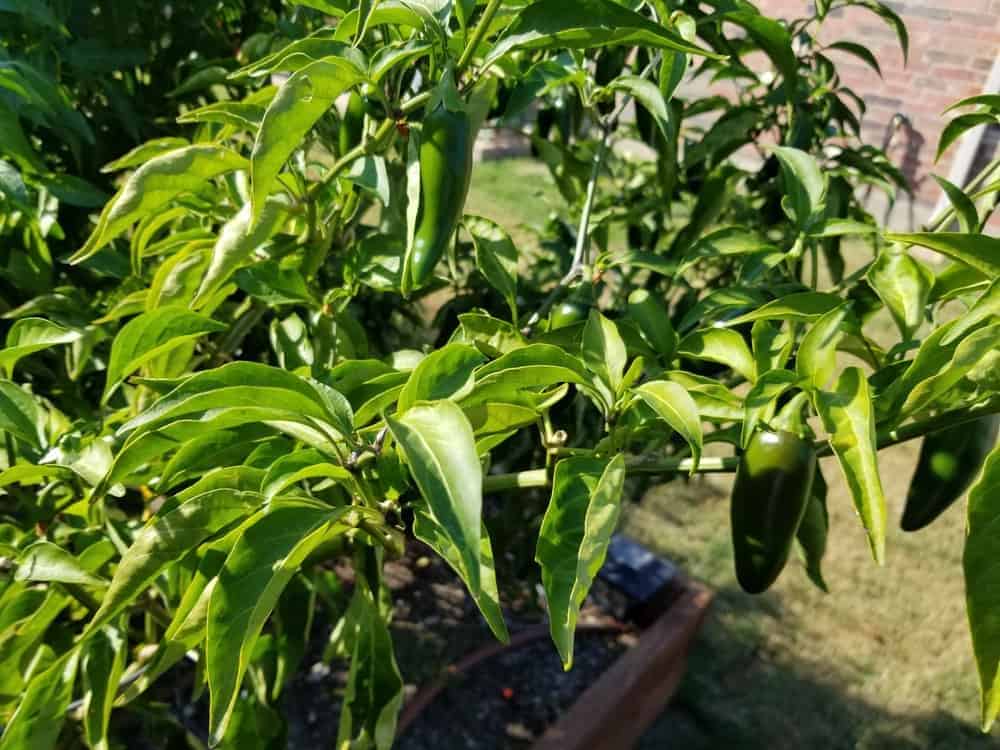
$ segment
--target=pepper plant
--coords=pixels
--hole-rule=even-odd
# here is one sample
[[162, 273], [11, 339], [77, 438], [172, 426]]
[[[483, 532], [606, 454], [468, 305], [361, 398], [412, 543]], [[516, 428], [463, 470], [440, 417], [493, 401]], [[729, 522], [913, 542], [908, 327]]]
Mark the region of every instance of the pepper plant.
[[[836, 454], [876, 563], [884, 563], [887, 510], [876, 457], [882, 447], [994, 419], [999, 411], [1000, 241], [983, 233], [1000, 191], [993, 164], [965, 191], [941, 181], [953, 205], [920, 233], [883, 232], [855, 196], [863, 184], [893, 193], [905, 183], [883, 154], [858, 138], [862, 102], [837, 76], [835, 57], [845, 52], [879, 68], [871, 52], [849, 39], [823, 46], [817, 36], [826, 14], [849, 4], [869, 9], [892, 26], [906, 52], [906, 30], [891, 9], [873, 0], [817, 2], [815, 15], [786, 24], [766, 17], [747, 1], [477, 0], [303, 0], [240, 54], [205, 102], [182, 105], [175, 130], [116, 159], [117, 191], [54, 273], [74, 291], [38, 293], [13, 310], [0, 360], [0, 428], [4, 433], [0, 538], [1, 748], [108, 747], [118, 726], [176, 727], [179, 723], [154, 696], [179, 668], [193, 673], [193, 702], [207, 689], [209, 708], [204, 736], [184, 725], [189, 741], [232, 747], [281, 747], [281, 692], [302, 661], [315, 617], [335, 624], [327, 652], [351, 663], [340, 710], [338, 747], [389, 747], [404, 692], [389, 633], [391, 603], [381, 568], [414, 537], [438, 553], [464, 583], [496, 638], [507, 640], [497, 560], [483, 497], [530, 489], [549, 496], [533, 547], [556, 649], [570, 669], [577, 617], [634, 480], [667, 481], [702, 472], [738, 472], [731, 515], [738, 580], [751, 592], [769, 587], [798, 543], [813, 581], [825, 589], [826, 484], [815, 458]], [[993, 557], [1000, 461], [988, 435], [935, 498], [920, 471], [906, 511], [922, 522], [940, 513], [972, 482], [965, 563], [970, 623], [983, 689], [983, 726], [988, 729], [1000, 708], [1000, 583]], [[547, 167], [564, 203], [530, 247], [519, 247], [501, 223], [464, 213], [477, 133], [486, 127], [518, 129]], [[24, 211], [23, 164], [3, 162], [4, 221]], [[945, 139], [998, 116], [1000, 103], [989, 97], [968, 100]], [[687, 93], [690, 80], [735, 83], [736, 100]], [[899, 332], [891, 343], [872, 340], [872, 319], [884, 309]], [[346, 601], [331, 562], [352, 560], [354, 585]], [[946, 256], [951, 264], [937, 270], [908, 249], [917, 244]], [[845, 238], [869, 257], [859, 265], [845, 254]]]

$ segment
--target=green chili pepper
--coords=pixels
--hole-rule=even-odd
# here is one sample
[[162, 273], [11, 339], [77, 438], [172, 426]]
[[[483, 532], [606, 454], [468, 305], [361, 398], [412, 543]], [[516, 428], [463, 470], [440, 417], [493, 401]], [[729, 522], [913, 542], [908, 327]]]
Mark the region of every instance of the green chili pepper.
[[927, 526], [963, 495], [979, 474], [984, 461], [995, 445], [1000, 427], [1000, 415], [990, 415], [971, 422], [930, 434], [924, 438], [916, 470], [911, 481], [900, 527], [905, 531], [916, 531]]
[[451, 111], [441, 105], [424, 118], [419, 154], [420, 172], [420, 204], [410, 263], [410, 279], [414, 288], [428, 282], [454, 234], [462, 214], [472, 175], [474, 134], [469, 113]]
[[554, 307], [550, 313], [549, 322], [549, 330], [555, 330], [567, 327], [586, 320], [589, 314], [589, 306], [573, 301], [566, 301]]
[[811, 443], [792, 433], [763, 431], [755, 434], [742, 458], [737, 472], [731, 500], [731, 522], [736, 575], [741, 587], [749, 593], [761, 593], [772, 585], [786, 564], [794, 540], [807, 508], [815, 476], [817, 459]]
[[663, 301], [644, 289], [637, 289], [629, 295], [627, 303], [629, 314], [638, 326], [643, 336], [664, 360], [670, 360], [676, 347], [678, 338], [671, 322], [667, 308]]
[[365, 104], [361, 95], [353, 90], [349, 96], [347, 106], [341, 121], [338, 133], [338, 143], [339, 155], [342, 156], [350, 150], [361, 143], [364, 133]]

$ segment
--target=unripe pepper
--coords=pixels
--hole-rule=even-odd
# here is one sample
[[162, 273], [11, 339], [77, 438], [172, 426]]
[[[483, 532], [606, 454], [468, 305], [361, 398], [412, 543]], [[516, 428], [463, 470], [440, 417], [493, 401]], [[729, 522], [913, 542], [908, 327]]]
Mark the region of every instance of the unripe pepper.
[[458, 223], [462, 216], [472, 174], [474, 134], [470, 115], [464, 111], [452, 111], [441, 105], [424, 118], [419, 153], [420, 183], [420, 204], [409, 267], [411, 288], [419, 287], [428, 281], [454, 235]]
[[1000, 415], [990, 415], [971, 422], [929, 434], [924, 438], [917, 467], [911, 481], [900, 527], [905, 531], [916, 531], [930, 524], [958, 499], [962, 496], [977, 477], [985, 460], [995, 445], [1000, 427]]
[[569, 326], [586, 320], [589, 313], [589, 307], [578, 302], [570, 301], [566, 301], [555, 306], [550, 313], [549, 324], [549, 330], [555, 330]]
[[796, 534], [807, 508], [816, 470], [817, 459], [811, 443], [792, 433], [761, 431], [754, 435], [740, 461], [731, 498], [731, 523], [736, 575], [740, 586], [749, 593], [762, 593], [773, 584], [786, 564]]
[[364, 133], [365, 104], [361, 95], [353, 90], [349, 96], [346, 109], [342, 118], [338, 132], [338, 150], [341, 157], [353, 148], [361, 143]]

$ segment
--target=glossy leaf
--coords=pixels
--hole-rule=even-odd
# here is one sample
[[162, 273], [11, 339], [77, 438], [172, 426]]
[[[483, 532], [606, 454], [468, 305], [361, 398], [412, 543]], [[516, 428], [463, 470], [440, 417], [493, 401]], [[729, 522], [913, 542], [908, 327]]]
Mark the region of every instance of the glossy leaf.
[[585, 384], [589, 379], [579, 360], [558, 347], [547, 344], [532, 344], [514, 350], [483, 366], [476, 373], [477, 385], [503, 381], [507, 385], [525, 388], [532, 387], [544, 387], [564, 383]]
[[28, 547], [19, 557], [14, 579], [25, 581], [45, 581], [103, 587], [109, 585], [106, 580], [89, 572], [79, 559], [70, 552], [51, 542], [42, 540]]
[[844, 370], [837, 382], [835, 392], [818, 392], [814, 397], [814, 403], [829, 437], [829, 442], [837, 457], [858, 511], [867, 532], [874, 559], [879, 565], [884, 563], [886, 504], [878, 467], [874, 415], [868, 383], [860, 369], [852, 367]]
[[223, 737], [237, 699], [241, 682], [260, 632], [284, 588], [308, 555], [336, 526], [348, 509], [327, 507], [317, 503], [287, 501], [274, 503], [256, 521], [245, 528], [229, 554], [211, 596], [206, 627], [205, 667], [211, 697], [209, 722], [211, 735], [217, 740]]
[[0, 738], [0, 750], [49, 750], [55, 747], [63, 725], [72, 695], [79, 659], [79, 651], [71, 648], [41, 673], [34, 676]]
[[934, 275], [932, 271], [906, 253], [891, 249], [882, 251], [868, 271], [867, 278], [872, 287], [886, 306], [900, 330], [905, 341], [910, 339], [924, 321], [926, 305], [934, 282]]
[[843, 324], [847, 317], [849, 308], [845, 305], [834, 309], [819, 318], [810, 328], [803, 338], [796, 356], [796, 372], [806, 385], [814, 389], [824, 389], [835, 375], [837, 347], [843, 335]]
[[886, 233], [885, 238], [889, 241], [907, 244], [914, 244], [929, 248], [978, 270], [991, 280], [1000, 279], [1000, 239], [983, 234], [974, 234], [943, 232], [931, 233]]
[[230, 524], [246, 516], [263, 503], [264, 498], [258, 493], [221, 489], [208, 491], [193, 497], [161, 516], [155, 517], [138, 533], [132, 545], [123, 556], [98, 611], [88, 624], [86, 634], [92, 634], [111, 621], [169, 565]]
[[41, 447], [44, 441], [44, 425], [46, 417], [40, 405], [32, 395], [14, 383], [0, 378], [0, 429], [9, 433], [36, 447]]
[[436, 522], [424, 503], [419, 503], [414, 506], [413, 535], [436, 551], [452, 568], [466, 584], [485, 620], [496, 638], [505, 643], [509, 641], [509, 635], [500, 604], [491, 541], [485, 525], [482, 526], [478, 576], [480, 584], [476, 590], [469, 584], [470, 577], [465, 567], [465, 558]]
[[980, 477], [969, 493], [967, 533], [963, 557], [967, 611], [974, 652], [979, 674], [982, 699], [981, 720], [983, 731], [989, 732], [1000, 710], [1000, 620], [996, 617], [1000, 607], [1000, 569], [996, 564], [996, 530], [1000, 517], [1000, 447], [996, 447], [986, 461]]
[[295, 484], [304, 480], [320, 478], [331, 479], [353, 488], [353, 476], [346, 468], [330, 463], [322, 453], [314, 449], [298, 450], [280, 458], [269, 467], [261, 485], [261, 490], [265, 497], [270, 500], [283, 493]]
[[616, 527], [620, 511], [625, 477], [625, 461], [621, 454], [610, 460], [579, 457], [563, 459], [557, 463], [554, 474], [552, 495], [541, 526], [535, 558], [542, 569], [542, 581], [548, 605], [551, 636], [559, 652], [566, 670], [572, 667], [575, 630], [580, 608], [598, 571], [603, 564], [610, 539]]
[[124, 326], [115, 338], [111, 350], [102, 401], [106, 402], [123, 380], [156, 358], [207, 334], [225, 330], [226, 326], [205, 316], [194, 313], [181, 306], [167, 306], [139, 315]]
[[935, 162], [939, 160], [952, 144], [968, 131], [976, 127], [987, 125], [995, 125], [998, 121], [998, 115], [986, 113], [973, 113], [956, 117], [947, 124], [941, 133], [935, 158]]
[[813, 583], [824, 592], [829, 592], [822, 571], [822, 562], [826, 552], [829, 521], [827, 506], [827, 484], [818, 465], [805, 514], [796, 533], [797, 546], [808, 576]]
[[13, 324], [7, 334], [4, 348], [0, 350], [0, 368], [11, 374], [20, 359], [31, 354], [59, 345], [72, 343], [80, 339], [81, 332], [73, 330], [43, 318], [29, 317], [20, 319]]
[[755, 360], [743, 337], [736, 331], [719, 328], [709, 328], [694, 332], [683, 338], [677, 348], [677, 355], [685, 358], [716, 362], [729, 367], [751, 382], [756, 378]]
[[474, 432], [467, 418], [459, 407], [449, 400], [415, 405], [399, 418], [386, 417], [390, 431], [405, 457], [411, 473], [427, 505], [429, 514], [449, 541], [458, 549], [467, 577], [467, 584], [474, 597], [478, 597], [481, 589], [480, 566], [482, 495], [482, 472], [475, 446]]
[[806, 229], [815, 217], [821, 214], [825, 208], [826, 182], [822, 170], [814, 157], [806, 152], [791, 147], [775, 146], [771, 150], [779, 161], [782, 171], [785, 196], [782, 200], [782, 204], [786, 211], [800, 229]]
[[238, 213], [223, 226], [213, 247], [209, 264], [196, 294], [191, 302], [193, 308], [201, 307], [230, 277], [232, 273], [281, 228], [287, 218], [288, 205], [283, 201], [275, 198], [265, 202], [258, 219], [254, 224], [250, 204], [246, 204]]
[[994, 324], [971, 333], [958, 344], [949, 362], [936, 374], [920, 382], [908, 392], [900, 411], [902, 416], [930, 407], [936, 399], [948, 393], [977, 365], [994, 352], [1000, 350], [1000, 324]]
[[946, 195], [954, 210], [959, 223], [961, 233], [973, 233], [978, 231], [979, 225], [978, 211], [974, 202], [966, 193], [957, 186], [945, 179], [936, 175], [931, 175]]
[[746, 395], [745, 401], [741, 440], [742, 447], [746, 448], [758, 427], [762, 423], [767, 423], [773, 415], [779, 398], [792, 388], [800, 385], [800, 376], [787, 370], [771, 370], [762, 375]]
[[474, 385], [474, 370], [486, 361], [482, 354], [476, 348], [463, 344], [450, 344], [426, 356], [411, 373], [399, 396], [397, 410], [400, 415], [418, 401], [434, 401], [444, 399], [459, 400], [470, 393]]
[[364, 74], [345, 58], [326, 58], [310, 64], [297, 71], [283, 84], [267, 109], [255, 139], [251, 160], [252, 208], [252, 225], [261, 217], [265, 203], [274, 186], [281, 168], [294, 151], [298, 148], [307, 132], [342, 93], [364, 80]]
[[350, 670], [341, 710], [337, 747], [360, 747], [389, 750], [395, 737], [397, 716], [403, 701], [403, 682], [394, 656], [391, 636], [370, 585], [360, 576], [349, 611], [353, 620], [350, 624], [353, 645]]
[[874, 70], [882, 78], [882, 71], [877, 59], [868, 47], [854, 42], [846, 41], [839, 41], [834, 43], [827, 45], [826, 49], [838, 50], [849, 54], [864, 62]]
[[635, 44], [690, 53], [716, 59], [720, 56], [686, 41], [678, 34], [610, 0], [577, 0], [569, 4], [563, 0], [538, 0], [522, 10], [486, 59], [485, 68], [516, 50], [564, 48], [586, 49], [612, 44]]
[[731, 327], [760, 320], [786, 320], [800, 322], [809, 322], [818, 318], [841, 304], [842, 300], [837, 295], [819, 292], [801, 292], [780, 298], [766, 304], [754, 311], [725, 321], [725, 325]]
[[500, 293], [510, 308], [513, 322], [517, 325], [517, 287], [518, 251], [510, 237], [499, 225], [488, 219], [477, 216], [464, 216], [463, 225], [473, 240], [477, 268], [486, 278], [490, 285]]
[[583, 330], [582, 349], [582, 358], [586, 367], [604, 383], [612, 394], [618, 391], [622, 383], [627, 357], [625, 345], [615, 323], [608, 319], [595, 309], [592, 309]]
[[124, 670], [127, 651], [127, 641], [117, 629], [106, 626], [87, 642], [80, 664], [80, 668], [84, 690], [83, 718], [84, 736], [88, 746], [93, 750], [109, 750], [111, 746], [109, 742], [108, 731], [112, 707], [117, 694], [119, 681]]
[[686, 440], [691, 450], [693, 460], [691, 474], [695, 472], [701, 456], [703, 437], [698, 407], [686, 388], [676, 382], [660, 380], [648, 382], [634, 389], [635, 394], [645, 402], [657, 415]]
[[78, 264], [91, 257], [108, 243], [127, 230], [132, 224], [166, 205], [179, 196], [196, 190], [209, 180], [229, 172], [247, 168], [248, 162], [236, 152], [218, 145], [198, 144], [177, 149], [152, 158], [131, 175], [104, 209], [93, 232], [83, 247], [70, 258], [70, 263]]

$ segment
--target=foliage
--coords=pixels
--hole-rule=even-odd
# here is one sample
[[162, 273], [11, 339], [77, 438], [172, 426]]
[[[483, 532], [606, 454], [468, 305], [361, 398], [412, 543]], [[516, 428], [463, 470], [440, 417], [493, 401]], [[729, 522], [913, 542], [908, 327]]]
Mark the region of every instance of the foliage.
[[[919, 234], [884, 234], [854, 196], [860, 184], [894, 193], [905, 182], [883, 153], [859, 141], [860, 98], [841, 84], [831, 54], [850, 53], [877, 67], [870, 51], [848, 40], [823, 48], [815, 33], [825, 14], [846, 3], [870, 8], [908, 43], [898, 16], [875, 1], [818, 3], [818, 15], [786, 24], [764, 17], [749, 2], [375, 1], [309, 0], [302, 7], [223, 3], [224, 39], [242, 38], [237, 66], [207, 38], [194, 38], [199, 60], [157, 49], [94, 80], [55, 65], [45, 86], [34, 86], [23, 56], [0, 68], [6, 98], [20, 105], [0, 163], [3, 231], [25, 271], [2, 290], [13, 322], [0, 355], [0, 425], [5, 437], [0, 632], [2, 747], [105, 746], [117, 716], [132, 713], [165, 728], [175, 723], [152, 689], [170, 668], [196, 653], [195, 696], [208, 686], [211, 742], [278, 747], [282, 737], [249, 729], [277, 720], [273, 709], [303, 656], [313, 611], [338, 624], [330, 650], [351, 658], [338, 745], [386, 747], [392, 742], [402, 686], [387, 627], [390, 608], [380, 569], [411, 534], [435, 550], [464, 582], [494, 634], [505, 639], [497, 533], [484, 507], [504, 489], [552, 487], [535, 549], [555, 644], [568, 667], [578, 609], [602, 560], [630, 480], [736, 469], [740, 451], [764, 428], [793, 432], [838, 458], [877, 561], [883, 562], [886, 514], [876, 449], [1000, 411], [995, 369], [1000, 317], [996, 240], [982, 233], [1000, 186], [984, 175], [971, 194], [949, 189], [954, 207]], [[445, 116], [472, 130], [487, 126], [524, 129], [566, 203], [529, 250], [514, 243], [506, 227], [462, 212], [470, 151], [426, 135], [423, 124]], [[98, 216], [75, 218], [89, 233], [57, 231], [48, 176], [61, 169], [89, 180], [82, 144], [111, 99], [101, 86], [150, 81], [173, 92], [150, 106], [179, 111], [178, 126], [137, 116], [136, 136], [154, 136], [108, 166], [118, 187]], [[987, 551], [996, 454], [972, 496], [966, 570], [973, 637], [984, 684], [984, 727], [997, 713], [996, 573]], [[25, 40], [46, 39], [45, 60], [61, 60], [82, 34], [45, 6], [13, 3]], [[818, 585], [826, 531], [825, 492], [810, 493], [812, 525], [798, 536]], [[737, 97], [680, 97], [677, 85], [689, 77], [737, 84]], [[873, 314], [885, 308], [898, 326], [898, 341], [884, 349], [865, 331]], [[869, 241], [872, 261], [848, 274], [840, 243], [851, 235]], [[339, 595], [328, 564], [353, 556], [355, 584], [349, 602]], [[954, 260], [937, 272], [907, 250], [921, 244]], [[429, 160], [457, 177], [451, 184], [430, 175]], [[729, 456], [703, 455], [707, 443], [728, 444]], [[997, 102], [976, 100], [979, 115], [996, 117]], [[66, 264], [53, 263], [49, 236], [59, 240]], [[42, 92], [57, 92], [61, 109], [46, 110]], [[961, 232], [943, 232], [957, 215]]]

